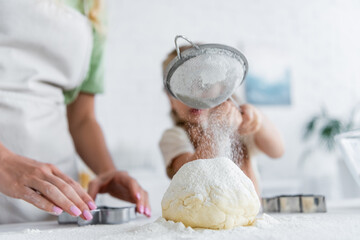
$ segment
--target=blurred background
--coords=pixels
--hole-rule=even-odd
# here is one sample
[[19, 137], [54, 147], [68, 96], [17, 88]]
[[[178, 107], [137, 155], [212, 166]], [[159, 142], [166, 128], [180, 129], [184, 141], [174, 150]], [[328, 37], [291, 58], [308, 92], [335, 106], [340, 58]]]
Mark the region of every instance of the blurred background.
[[[161, 64], [166, 55], [174, 48], [174, 35], [182, 34], [197, 42], [226, 44], [242, 50], [249, 60], [250, 72], [241, 93], [243, 98], [255, 105], [270, 118], [282, 132], [287, 150], [281, 159], [273, 160], [263, 156], [257, 156], [264, 196], [302, 193], [325, 194], [328, 199], [350, 198], [360, 196], [360, 188], [344, 163], [344, 156], [330, 140], [335, 133], [357, 128], [360, 123], [356, 108], [360, 101], [360, 13], [360, 2], [356, 0], [295, 0], [291, 1], [283, 0], [229, 0], [225, 1], [215, 0], [180, 1], [168, 0], [108, 0], [108, 40], [106, 54], [106, 93], [97, 97], [96, 108], [97, 116], [102, 127], [111, 152], [118, 168], [128, 170], [145, 169], [166, 179], [163, 161], [159, 150], [158, 143], [164, 130], [171, 126], [169, 102], [163, 89]], [[306, 126], [310, 135], [305, 140]]]

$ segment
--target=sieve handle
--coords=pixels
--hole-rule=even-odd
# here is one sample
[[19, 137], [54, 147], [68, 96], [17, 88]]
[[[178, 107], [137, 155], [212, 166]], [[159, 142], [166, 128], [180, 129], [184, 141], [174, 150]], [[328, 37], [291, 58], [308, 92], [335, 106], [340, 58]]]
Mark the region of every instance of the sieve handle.
[[229, 98], [233, 103], [236, 107], [236, 108], [240, 109], [240, 106], [231, 95]]
[[181, 38], [185, 40], [189, 43], [194, 47], [199, 50], [200, 49], [199, 46], [194, 43], [186, 37], [182, 35], [177, 35], [175, 38], [175, 44], [178, 58], [181, 59], [181, 56], [179, 46], [177, 43], [177, 41], [180, 37]]
[[229, 98], [233, 103], [238, 110], [239, 108], [239, 110], [242, 116], [244, 113], [241, 109], [240, 106], [232, 96], [229, 97]]

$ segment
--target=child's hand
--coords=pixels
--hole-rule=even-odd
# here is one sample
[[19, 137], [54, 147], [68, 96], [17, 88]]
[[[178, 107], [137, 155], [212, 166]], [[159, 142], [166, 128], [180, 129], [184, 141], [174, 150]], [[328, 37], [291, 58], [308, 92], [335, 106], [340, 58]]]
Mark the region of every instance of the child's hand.
[[260, 128], [262, 124], [262, 116], [260, 112], [253, 106], [248, 104], [245, 104], [240, 106], [240, 110], [242, 114], [242, 121], [238, 129], [239, 134], [246, 135], [253, 134], [259, 131]]
[[226, 127], [235, 130], [239, 128], [243, 120], [242, 116], [239, 109], [229, 100], [214, 108], [210, 110], [210, 114], [209, 121], [211, 125], [211, 123], [220, 125], [220, 127]]

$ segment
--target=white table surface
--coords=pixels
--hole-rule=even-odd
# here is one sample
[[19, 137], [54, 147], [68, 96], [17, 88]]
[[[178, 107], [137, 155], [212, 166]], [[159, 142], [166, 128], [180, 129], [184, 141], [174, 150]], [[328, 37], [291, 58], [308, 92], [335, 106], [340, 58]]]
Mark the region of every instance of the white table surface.
[[[151, 218], [140, 216], [134, 221], [125, 224], [113, 225], [98, 225], [79, 227], [76, 225], [59, 225], [56, 221], [44, 222], [37, 222], [0, 225], [0, 240], [23, 239], [84, 239], [88, 240], [93, 239], [209, 239], [209, 231], [185, 231], [177, 233], [170, 232], [173, 230], [163, 230], [157, 232], [156, 228], [150, 233], [144, 230], [147, 225], [147, 231], [152, 227], [156, 227], [153, 222], [157, 220], [161, 215], [161, 209], [160, 204], [162, 196], [168, 185], [169, 181], [164, 178], [152, 178], [150, 173], [147, 177], [146, 173], [141, 172], [133, 174], [150, 194], [153, 213]], [[360, 198], [327, 203], [328, 213], [306, 214], [269, 214], [277, 220], [278, 224], [266, 226], [261, 226], [241, 227], [236, 231], [211, 231], [212, 239], [308, 239], [360, 239]], [[109, 203], [111, 200], [105, 198], [104, 203]], [[144, 181], [147, 179], [152, 179], [152, 181]]]

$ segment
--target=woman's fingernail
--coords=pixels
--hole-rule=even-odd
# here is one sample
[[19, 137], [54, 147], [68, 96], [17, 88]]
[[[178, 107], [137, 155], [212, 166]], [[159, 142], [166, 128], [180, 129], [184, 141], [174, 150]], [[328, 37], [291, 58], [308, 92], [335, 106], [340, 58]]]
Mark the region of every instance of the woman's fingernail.
[[91, 210], [95, 210], [97, 207], [94, 202], [90, 201], [89, 200], [88, 205]]
[[62, 209], [56, 206], [54, 206], [52, 210], [53, 210], [53, 213], [57, 214], [55, 215], [59, 215], [64, 211]]
[[140, 196], [141, 197], [139, 192], [138, 194], [137, 192], [136, 197], [139, 201], [140, 200]]
[[145, 210], [145, 214], [150, 217], [151, 215], [151, 210], [150, 209], [146, 207]]
[[139, 211], [141, 214], [144, 213], [144, 207], [142, 205], [139, 207]]
[[70, 210], [75, 216], [79, 216], [81, 213], [80, 209], [75, 206], [71, 206]]
[[83, 212], [83, 216], [84, 216], [87, 221], [88, 219], [88, 221], [93, 219], [93, 216], [91, 214], [88, 210], [84, 210]]

